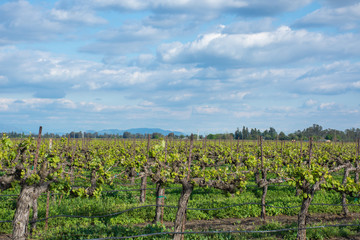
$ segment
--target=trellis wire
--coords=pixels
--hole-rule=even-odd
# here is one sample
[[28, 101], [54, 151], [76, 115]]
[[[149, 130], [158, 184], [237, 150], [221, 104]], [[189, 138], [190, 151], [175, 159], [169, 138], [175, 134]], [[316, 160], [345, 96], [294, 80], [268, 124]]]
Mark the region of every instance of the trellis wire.
[[[126, 189], [116, 190], [102, 191], [102, 193], [117, 192], [122, 192], [133, 191], [150, 190], [156, 190], [156, 188], [146, 188], [144, 189]], [[9, 194], [7, 195], [3, 194], [5, 195], [0, 195], [0, 197], [17, 197], [20, 195], [16, 194]], [[173, 188], [164, 188], [167, 189], [183, 189], [180, 187], [175, 187]], [[61, 193], [52, 193], [51, 195], [53, 196], [54, 195], [61, 195]], [[42, 195], [46, 195], [46, 193], [42, 193], [44, 194], [40, 194]]]
[[[133, 191], [150, 190], [156, 190], [156, 188], [147, 188], [143, 189], [139, 188], [141, 189], [126, 189], [116, 190], [102, 191], [102, 193], [115, 192], [120, 192]], [[14, 194], [2, 195], [0, 193], [0, 197], [9, 197], [13, 196], [18, 197], [18, 194]], [[273, 184], [275, 185], [271, 185], [269, 186], [286, 187], [291, 187], [293, 186], [285, 185], [277, 185]], [[183, 189], [180, 187], [170, 187], [168, 188], [164, 188], [167, 189]], [[256, 185], [249, 185], [246, 187], [259, 187]], [[60, 193], [54, 194], [54, 193], [50, 195], [60, 195]], [[75, 188], [78, 187], [82, 187], [80, 186], [74, 186]], [[45, 192], [44, 194], [40, 194], [42, 195], [46, 195]]]
[[[123, 210], [119, 212], [112, 213], [104, 215], [92, 216], [70, 215], [59, 215], [51, 216], [47, 218], [39, 219], [35, 221], [30, 221], [30, 223], [32, 223], [44, 221], [48, 219], [57, 218], [91, 218], [89, 219], [96, 218], [102, 218], [115, 216], [123, 214], [123, 213], [138, 209], [140, 209], [150, 207], [154, 207], [158, 206], [159, 207], [174, 208], [178, 208], [178, 206], [168, 205], [159, 205], [153, 204], [155, 205], [147, 205], [135, 207]], [[212, 208], [187, 208], [187, 210], [209, 211], [211, 211], [229, 208], [246, 205], [262, 205], [261, 203], [249, 202], [247, 203], [243, 203], [230, 205], [222, 207]], [[286, 209], [290, 209], [299, 208], [302, 206], [288, 206], [290, 207], [283, 206], [285, 207], [275, 206], [274, 206], [266, 204], [264, 206], [273, 208]], [[310, 205], [331, 206], [343, 206], [343, 204], [333, 204], [317, 203], [313, 203]], [[346, 204], [346, 206], [360, 206], [360, 204]], [[2, 220], [4, 221], [0, 221], [0, 223], [2, 223], [13, 222], [10, 220]]]

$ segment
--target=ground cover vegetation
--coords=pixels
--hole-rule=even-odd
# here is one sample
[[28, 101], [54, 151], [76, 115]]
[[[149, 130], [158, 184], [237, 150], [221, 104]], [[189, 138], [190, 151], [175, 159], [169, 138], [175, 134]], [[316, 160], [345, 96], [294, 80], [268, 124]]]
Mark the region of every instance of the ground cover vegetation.
[[[166, 232], [172, 233], [147, 237], [143, 235], [140, 239], [226, 239], [271, 238], [301, 239], [359, 235], [360, 223], [350, 217], [359, 217], [360, 207], [358, 199], [360, 190], [359, 175], [360, 170], [359, 141], [350, 143], [332, 143], [316, 142], [310, 136], [309, 141], [267, 141], [260, 137], [255, 141], [235, 140], [195, 140], [192, 136], [184, 141], [170, 138], [156, 139], [113, 139], [101, 140], [60, 138], [56, 140], [41, 139], [41, 127], [37, 138], [30, 137], [14, 140], [3, 134], [0, 147], [0, 182], [1, 196], [0, 214], [1, 234], [8, 235], [13, 239], [96, 239]], [[217, 219], [235, 219], [231, 231], [248, 231], [240, 233], [194, 234], [180, 234], [187, 231], [222, 230], [209, 223], [203, 230], [192, 223], [199, 221], [211, 221]], [[315, 216], [322, 214], [324, 222], [311, 222], [308, 215]], [[258, 219], [251, 228], [243, 222], [250, 218]], [[254, 230], [263, 231], [278, 230], [283, 228], [294, 228], [290, 231], [258, 232], [247, 232]], [[318, 230], [305, 228], [323, 225], [338, 225]], [[330, 217], [343, 215], [345, 222]], [[293, 219], [287, 222], [281, 221], [287, 217]], [[275, 216], [285, 216], [279, 219]]]

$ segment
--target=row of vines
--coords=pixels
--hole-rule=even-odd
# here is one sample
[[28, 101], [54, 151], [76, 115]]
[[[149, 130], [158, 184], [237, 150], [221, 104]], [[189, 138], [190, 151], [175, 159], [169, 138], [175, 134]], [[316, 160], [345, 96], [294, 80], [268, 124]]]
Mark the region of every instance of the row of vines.
[[[33, 226], [28, 226], [31, 207], [35, 223], [37, 216], [37, 201], [40, 195], [50, 191], [74, 197], [96, 197], [101, 195], [103, 186], [111, 184], [116, 180], [130, 180], [133, 184], [137, 178], [141, 180], [140, 202], [145, 203], [147, 184], [149, 180], [156, 185], [156, 203], [154, 223], [162, 221], [165, 190], [168, 185], [174, 183], [181, 184], [182, 192], [178, 202], [178, 208], [174, 224], [174, 232], [179, 233], [184, 232], [186, 219], [188, 201], [195, 187], [220, 189], [233, 194], [242, 194], [249, 182], [255, 180], [256, 185], [262, 189], [261, 209], [261, 218], [266, 220], [266, 200], [268, 185], [276, 183], [284, 183], [297, 188], [296, 194], [302, 196], [302, 204], [298, 214], [298, 239], [306, 239], [306, 216], [313, 197], [320, 189], [331, 190], [341, 193], [344, 214], [349, 214], [347, 207], [347, 197], [359, 196], [360, 189], [359, 176], [360, 171], [359, 142], [342, 144], [338, 143], [317, 143], [312, 141], [306, 142], [281, 142], [257, 140], [252, 142], [236, 140], [220, 142], [204, 140], [196, 141], [192, 138], [185, 140], [164, 139], [158, 140], [86, 140], [75, 141], [65, 138], [55, 141], [41, 138], [41, 128], [37, 139], [32, 138], [13, 140], [3, 134], [0, 145], [0, 191], [18, 187], [20, 191], [17, 200], [16, 209], [13, 219], [12, 239], [21, 240], [26, 239]], [[87, 187], [74, 187], [76, 179], [81, 179], [87, 183]], [[182, 239], [183, 234], [174, 234], [172, 239]], [[335, 178], [339, 173], [342, 178]]]

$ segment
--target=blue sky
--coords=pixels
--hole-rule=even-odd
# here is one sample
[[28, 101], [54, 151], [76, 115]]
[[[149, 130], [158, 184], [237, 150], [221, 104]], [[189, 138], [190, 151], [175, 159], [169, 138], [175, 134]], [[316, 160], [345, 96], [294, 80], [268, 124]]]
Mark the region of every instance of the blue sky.
[[199, 131], [203, 134], [218, 132], [233, 132], [244, 125], [253, 128], [267, 129], [271, 127], [288, 133], [317, 123], [326, 128], [346, 129], [360, 126], [360, 0], [275, 0], [271, 1], [257, 0], [147, 0], [110, 0], [0, 1], [0, 131], [19, 129], [34, 131], [41, 124], [45, 131], [97, 130], [113, 128], [120, 129], [143, 127], [156, 127], [189, 133]]

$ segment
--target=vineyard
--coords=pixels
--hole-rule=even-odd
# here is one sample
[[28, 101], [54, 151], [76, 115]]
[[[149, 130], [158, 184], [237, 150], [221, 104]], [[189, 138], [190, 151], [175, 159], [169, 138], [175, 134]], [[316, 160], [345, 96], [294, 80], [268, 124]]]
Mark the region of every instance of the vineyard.
[[359, 141], [353, 143], [302, 141], [264, 141], [261, 137], [256, 141], [228, 140], [195, 140], [191, 137], [185, 140], [166, 138], [158, 140], [118, 139], [95, 140], [85, 139], [76, 140], [65, 138], [57, 140], [41, 139], [41, 127], [38, 138], [12, 139], [3, 134], [0, 145], [0, 235], [5, 239], [119, 239], [127, 238], [146, 239], [244, 239], [254, 238], [317, 239], [335, 237], [360, 237], [360, 204], [359, 197], [360, 189], [359, 176], [360, 172]]

